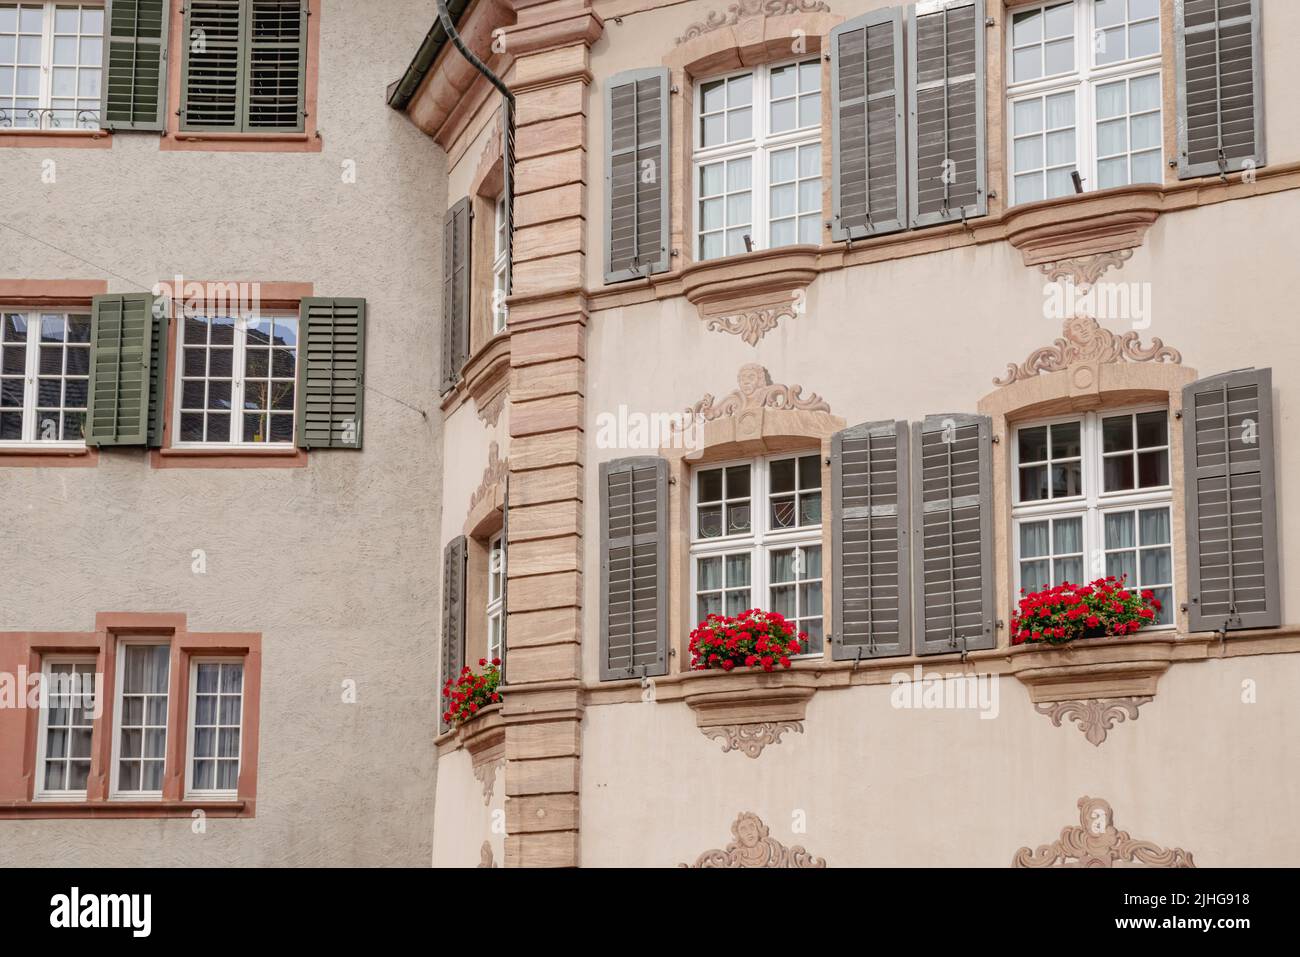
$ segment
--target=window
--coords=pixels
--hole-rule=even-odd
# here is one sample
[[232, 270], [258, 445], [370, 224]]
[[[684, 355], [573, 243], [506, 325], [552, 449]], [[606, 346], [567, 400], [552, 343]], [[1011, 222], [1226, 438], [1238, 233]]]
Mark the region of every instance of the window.
[[487, 659], [491, 661], [500, 657], [502, 648], [505, 577], [506, 573], [505, 562], [506, 558], [503, 535], [499, 533], [491, 539], [489, 546], [487, 607], [488, 637]]
[[96, 713], [96, 662], [94, 658], [75, 658], [49, 657], [42, 662], [44, 681], [37, 748], [38, 781], [36, 793], [37, 798], [85, 799], [91, 763], [93, 724]]
[[700, 83], [696, 89], [695, 166], [697, 257], [702, 260], [797, 243], [819, 243], [822, 220], [820, 60], [815, 59], [756, 69]]
[[74, 447], [84, 447], [83, 431], [87, 414], [91, 319], [89, 314], [57, 311], [13, 312], [0, 310], [0, 446], [33, 444]]
[[692, 574], [696, 620], [703, 620], [708, 614], [733, 615], [755, 606], [784, 615], [809, 635], [809, 650], [819, 653], [823, 635], [821, 457], [820, 453], [759, 459], [697, 469], [693, 475]]
[[1018, 587], [1029, 593], [1068, 581], [1076, 585], [1105, 575], [1124, 579], [1130, 587], [1152, 591], [1163, 605], [1155, 625], [1172, 625], [1174, 600], [1169, 429], [1168, 410], [1163, 408], [1118, 412], [1102, 412], [1017, 427], [1014, 451], [1016, 482], [1013, 510]]
[[103, 44], [104, 5], [45, 2], [0, 4], [0, 127], [43, 129], [99, 128]]
[[506, 226], [506, 200], [504, 194], [497, 198], [494, 207], [494, 234], [492, 317], [492, 335], [505, 331], [507, 316], [506, 299], [509, 294], [508, 283], [509, 239]]
[[1009, 138], [1012, 204], [1065, 196], [1075, 191], [1072, 175], [1077, 170], [1086, 189], [1102, 189], [1135, 183], [1163, 181], [1160, 37], [1160, 0], [1072, 0], [1013, 11], [1009, 31]]
[[113, 765], [113, 793], [117, 796], [161, 797], [165, 764], [170, 670], [170, 645], [124, 642], [119, 645]]
[[186, 792], [190, 796], [233, 798], [236, 794], [240, 767], [244, 664], [240, 659], [196, 659], [191, 661], [189, 716], [187, 739], [188, 762]]
[[180, 374], [177, 378], [176, 446], [212, 445], [256, 447], [268, 444], [289, 445], [293, 444], [298, 324], [297, 315], [261, 315], [246, 320], [229, 317], [186, 317], [182, 324], [179, 361]]

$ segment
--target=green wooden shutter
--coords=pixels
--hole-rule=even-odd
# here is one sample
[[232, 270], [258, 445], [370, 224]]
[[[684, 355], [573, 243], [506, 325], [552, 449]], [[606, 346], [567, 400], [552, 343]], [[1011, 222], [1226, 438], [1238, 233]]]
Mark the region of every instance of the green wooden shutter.
[[301, 131], [304, 127], [304, 80], [308, 10], [306, 0], [252, 0], [247, 59], [247, 95], [243, 110], [244, 128], [249, 131]]
[[1177, 0], [1175, 8], [1178, 162], [1179, 177], [1183, 179], [1265, 166], [1261, 22], [1259, 0]]
[[92, 307], [92, 349], [89, 385], [89, 404], [86, 444], [92, 446], [112, 446], [145, 445], [149, 436], [150, 412], [150, 387], [154, 337], [153, 296], [143, 293], [95, 296]]
[[462, 368], [469, 355], [472, 237], [472, 205], [469, 197], [464, 197], [449, 210], [444, 218], [441, 353], [441, 381], [440, 392], [444, 394], [455, 386], [459, 379]]
[[910, 464], [908, 423], [885, 421], [859, 425], [836, 433], [832, 439], [833, 657], [837, 660], [905, 655], [911, 652]]
[[168, 356], [168, 300], [164, 298], [154, 299], [151, 313], [152, 327], [147, 445], [152, 448], [159, 448], [163, 446]]
[[907, 183], [903, 29], [901, 8], [889, 8], [868, 13], [834, 28], [830, 35], [833, 158], [832, 199], [832, 236], [833, 240], [858, 239], [899, 230], [906, 226]]
[[185, 7], [185, 26], [180, 128], [184, 130], [238, 132], [241, 128], [241, 103], [244, 98], [244, 72], [241, 68], [246, 35], [244, 3], [240, 0], [187, 0]]
[[991, 419], [981, 416], [953, 414], [927, 417], [923, 423], [914, 423], [912, 441], [914, 462], [912, 475], [914, 628], [916, 654], [993, 648], [996, 644], [993, 577]]
[[465, 536], [460, 536], [445, 545], [443, 564], [443, 602], [441, 652], [441, 672], [438, 686], [440, 731], [447, 731], [451, 725], [440, 717], [445, 712], [448, 699], [442, 697], [442, 689], [448, 679], [458, 676], [464, 664], [466, 621], [465, 617], [467, 545]]
[[620, 459], [600, 465], [601, 563], [601, 681], [667, 674], [668, 642], [667, 615], [667, 519], [668, 467], [665, 459], [647, 456]]
[[1183, 387], [1183, 408], [1189, 620], [1192, 631], [1272, 627], [1281, 625], [1281, 593], [1279, 580], [1271, 369], [1248, 369], [1200, 380]]
[[110, 130], [164, 130], [165, 124], [170, 1], [166, 0], [113, 0], [109, 6], [104, 39], [104, 66], [102, 128]]
[[302, 448], [362, 448], [363, 428], [366, 300], [351, 298], [312, 298], [302, 299], [300, 310], [297, 392], [295, 401], [297, 445]]
[[985, 37], [984, 0], [926, 0], [909, 7], [909, 209], [911, 225], [919, 227], [987, 214], [985, 135]]
[[669, 71], [661, 66], [618, 73], [607, 82], [605, 93], [606, 190], [605, 281], [609, 283], [668, 271], [670, 258], [669, 176], [670, 162]]

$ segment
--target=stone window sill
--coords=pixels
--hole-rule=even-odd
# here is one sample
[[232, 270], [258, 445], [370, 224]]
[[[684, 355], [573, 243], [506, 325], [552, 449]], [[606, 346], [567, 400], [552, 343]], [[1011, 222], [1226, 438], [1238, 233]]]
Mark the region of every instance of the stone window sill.
[[111, 148], [113, 137], [111, 132], [100, 129], [53, 130], [45, 129], [24, 129], [8, 127], [0, 129], [0, 147], [15, 148], [32, 148], [41, 149], [67, 147], [72, 148]]
[[731, 256], [720, 259], [693, 263], [684, 267], [679, 275], [682, 293], [697, 309], [707, 327], [740, 335], [747, 342], [754, 344], [783, 318], [792, 317], [803, 311], [804, 292], [818, 274], [819, 247], [814, 245], [797, 245]]
[[91, 818], [114, 819], [190, 818], [197, 809], [212, 818], [254, 818], [254, 802], [242, 800], [148, 801], [108, 800], [102, 801], [61, 801], [45, 800], [0, 804], [0, 820], [27, 819], [80, 819]]
[[94, 467], [98, 462], [98, 449], [84, 446], [71, 448], [66, 447], [9, 446], [0, 449], [0, 468], [7, 467]]
[[472, 718], [439, 735], [436, 740], [436, 746], [440, 755], [452, 752], [464, 748], [474, 757], [502, 742], [504, 735], [504, 716], [502, 712], [503, 703], [496, 703], [485, 707]]

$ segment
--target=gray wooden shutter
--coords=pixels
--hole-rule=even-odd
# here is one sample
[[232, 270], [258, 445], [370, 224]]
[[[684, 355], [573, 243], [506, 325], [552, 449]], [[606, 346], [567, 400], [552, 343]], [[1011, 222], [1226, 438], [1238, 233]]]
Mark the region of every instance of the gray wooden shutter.
[[668, 461], [650, 456], [626, 458], [600, 464], [601, 557], [601, 681], [667, 674], [667, 525]]
[[307, 0], [251, 0], [251, 20], [248, 31], [246, 98], [242, 106], [243, 128], [249, 131], [302, 131], [304, 121], [304, 84], [308, 10]]
[[103, 108], [100, 125], [107, 130], [163, 130], [165, 125], [167, 82], [167, 59], [170, 0], [114, 0], [108, 7], [104, 43]]
[[184, 57], [181, 90], [181, 129], [201, 131], [238, 131], [242, 128], [241, 106], [245, 98], [246, 75], [242, 67], [247, 36], [246, 12], [242, 0], [187, 0], [185, 7]]
[[295, 404], [297, 445], [302, 448], [361, 448], [363, 421], [366, 299], [310, 297], [302, 300], [300, 310], [297, 391]]
[[472, 225], [472, 205], [468, 196], [456, 203], [447, 213], [444, 220], [443, 255], [443, 278], [441, 348], [441, 381], [440, 392], [444, 394], [455, 386], [460, 377], [461, 370], [469, 354], [469, 333], [471, 281]]
[[917, 654], [993, 648], [996, 644], [993, 577], [991, 419], [981, 416], [953, 414], [927, 417], [923, 423], [914, 423], [912, 439], [914, 462], [912, 475], [914, 616]]
[[832, 236], [833, 240], [858, 239], [903, 229], [906, 225], [907, 183], [903, 29], [901, 8], [885, 8], [861, 16], [835, 27], [830, 34], [833, 160], [832, 197]]
[[85, 442], [91, 446], [144, 446], [149, 438], [151, 369], [153, 364], [154, 296], [143, 293], [94, 296], [92, 306], [92, 318], [88, 424], [85, 431]]
[[152, 327], [147, 436], [147, 445], [152, 448], [159, 448], [163, 446], [168, 355], [169, 300], [157, 297], [153, 302], [151, 313]]
[[832, 438], [833, 658], [837, 660], [905, 655], [911, 652], [910, 465], [908, 423], [885, 421], [859, 425], [836, 433]]
[[1175, 0], [1178, 163], [1179, 177], [1183, 179], [1265, 165], [1261, 28], [1259, 0]]
[[987, 214], [985, 127], [985, 43], [984, 0], [926, 0], [909, 7], [909, 206], [911, 225], [924, 226]]
[[1193, 631], [1280, 626], [1281, 622], [1281, 591], [1279, 582], [1271, 369], [1246, 369], [1203, 379], [1183, 387], [1183, 411], [1189, 610], [1190, 627]]
[[606, 191], [605, 282], [610, 283], [666, 271], [669, 267], [670, 225], [669, 202], [669, 104], [669, 70], [656, 67], [620, 72], [607, 82], [605, 92]]
[[467, 544], [464, 536], [460, 536], [445, 545], [443, 563], [443, 602], [441, 652], [441, 671], [438, 687], [440, 731], [447, 731], [451, 725], [442, 719], [448, 699], [442, 697], [442, 689], [448, 679], [457, 677], [464, 665], [466, 618], [466, 582]]
[[501, 538], [502, 559], [501, 602], [500, 683], [505, 685], [508, 643], [507, 639], [509, 604], [508, 599], [509, 545], [509, 492], [510, 482], [508, 472], [505, 478], [505, 493], [503, 503]]

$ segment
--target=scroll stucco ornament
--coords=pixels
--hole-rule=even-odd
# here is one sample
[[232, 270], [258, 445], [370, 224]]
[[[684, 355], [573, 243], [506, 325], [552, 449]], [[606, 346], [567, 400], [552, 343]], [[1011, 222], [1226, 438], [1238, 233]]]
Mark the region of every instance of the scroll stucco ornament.
[[757, 758], [766, 746], [779, 744], [782, 734], [788, 731], [803, 733], [803, 725], [801, 721], [782, 721], [707, 727], [701, 728], [701, 732], [707, 737], [714, 739], [721, 739], [723, 753], [735, 750], [741, 751], [751, 758]]
[[692, 421], [710, 421], [759, 409], [797, 410], [831, 412], [829, 404], [815, 393], [805, 398], [802, 394], [802, 385], [774, 385], [766, 368], [756, 363], [746, 363], [737, 374], [738, 389], [716, 401], [712, 394], [708, 394], [685, 411]]
[[1195, 868], [1191, 853], [1178, 848], [1167, 849], [1150, 842], [1135, 840], [1126, 832], [1118, 830], [1113, 826], [1113, 810], [1106, 800], [1084, 796], [1078, 800], [1080, 826], [1065, 827], [1057, 841], [1039, 846], [1035, 851], [1026, 846], [1019, 849], [1013, 857], [1013, 867], [1026, 868], [1069, 867], [1108, 868], [1117, 863], [1142, 865], [1164, 868]]
[[1009, 364], [1005, 378], [992, 380], [996, 386], [1004, 386], [1045, 373], [1064, 371], [1073, 364], [1084, 362], [1115, 363], [1125, 361], [1182, 363], [1181, 354], [1176, 350], [1165, 346], [1160, 338], [1152, 338], [1150, 346], [1141, 347], [1139, 333], [1134, 331], [1116, 334], [1100, 326], [1096, 319], [1086, 316], [1076, 316], [1063, 321], [1063, 338], [1056, 339], [1054, 344], [1034, 351], [1022, 365]]
[[784, 307], [762, 307], [735, 315], [713, 316], [707, 319], [706, 328], [710, 331], [717, 331], [740, 336], [743, 341], [752, 346], [756, 346], [766, 333], [776, 328], [782, 318], [793, 318], [797, 313], [796, 307], [792, 304]]
[[1036, 712], [1050, 717], [1054, 726], [1061, 727], [1063, 718], [1073, 720], [1084, 734], [1087, 740], [1095, 746], [1100, 746], [1116, 723], [1128, 720], [1136, 721], [1139, 716], [1139, 707], [1153, 700], [1151, 696], [1074, 700], [1040, 703], [1034, 705]]
[[498, 866], [494, 861], [493, 852], [489, 841], [484, 841], [481, 846], [480, 853], [480, 862], [476, 868], [497, 868]]
[[481, 482], [471, 496], [470, 503], [471, 510], [490, 493], [492, 487], [504, 479], [508, 471], [508, 459], [502, 459], [499, 454], [499, 445], [494, 439], [489, 446], [488, 464], [484, 471]]
[[495, 785], [497, 772], [505, 766], [505, 759], [485, 760], [474, 766], [473, 771], [475, 777], [482, 786], [485, 806], [490, 804]]
[[807, 13], [829, 12], [830, 8], [823, 0], [740, 0], [730, 5], [725, 12], [710, 11], [704, 20], [693, 23], [675, 42], [679, 45], [724, 26], [733, 26], [742, 21], [756, 17], [768, 17]]
[[1068, 278], [1077, 286], [1095, 284], [1107, 270], [1113, 267], [1118, 269], [1133, 256], [1132, 248], [1041, 264], [1039, 269], [1051, 282], [1059, 282]]
[[683, 868], [826, 868], [826, 860], [812, 857], [802, 846], [786, 847], [769, 836], [769, 829], [754, 812], [741, 812], [731, 827], [733, 841], [721, 850], [709, 850], [700, 855], [693, 865], [679, 864]]

